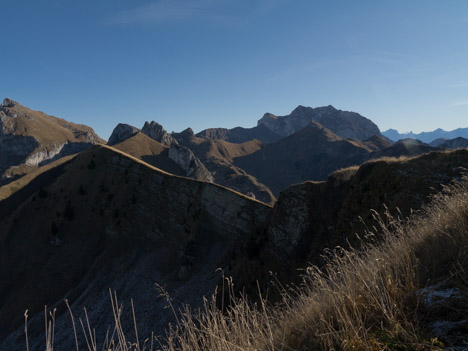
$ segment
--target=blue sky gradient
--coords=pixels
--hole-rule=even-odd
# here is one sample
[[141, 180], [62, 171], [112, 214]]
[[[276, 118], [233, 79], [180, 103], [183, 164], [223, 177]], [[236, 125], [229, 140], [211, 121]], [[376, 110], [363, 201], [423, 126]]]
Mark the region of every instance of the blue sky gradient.
[[146, 120], [155, 120], [172, 132], [191, 126], [196, 132], [209, 127], [252, 127], [266, 111], [283, 116], [299, 105], [316, 107], [330, 104], [340, 109], [355, 111], [373, 120], [383, 130], [394, 127], [400, 131], [428, 131], [440, 127], [447, 130], [468, 126], [468, 1], [397, 1], [223, 0], [106, 0], [96, 1], [42, 0], [1, 1], [2, 25], [0, 97], [9, 97], [35, 109], [93, 127], [106, 140], [117, 123], [122, 122], [141, 127]]

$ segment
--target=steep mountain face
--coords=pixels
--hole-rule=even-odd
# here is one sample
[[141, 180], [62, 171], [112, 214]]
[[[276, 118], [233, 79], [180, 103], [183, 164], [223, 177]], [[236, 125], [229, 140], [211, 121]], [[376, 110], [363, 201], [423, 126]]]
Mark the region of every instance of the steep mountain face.
[[[384, 217], [387, 211], [403, 220], [426, 204], [430, 202], [431, 196], [453, 181], [462, 178], [468, 165], [468, 150], [433, 152], [415, 157], [399, 160], [382, 160], [370, 161], [359, 167], [352, 167], [335, 172], [326, 181], [318, 182], [309, 181], [292, 186], [283, 191], [274, 206], [266, 231], [249, 245], [249, 249], [244, 252], [239, 252], [226, 273], [232, 275], [239, 286], [245, 286], [247, 291], [253, 293], [258, 290], [256, 280], [266, 289], [271, 278], [268, 272], [277, 272], [276, 279], [282, 282], [291, 282], [294, 276], [299, 281], [298, 268], [314, 264], [321, 265], [325, 263], [322, 256], [325, 248], [348, 247], [349, 243], [356, 246], [359, 242], [356, 233], [364, 239], [367, 228], [380, 227], [374, 217], [377, 212]], [[247, 271], [251, 273], [247, 276], [243, 273]]]
[[224, 140], [233, 143], [242, 143], [250, 141], [256, 139], [263, 143], [267, 143], [274, 142], [280, 140], [283, 136], [274, 132], [265, 125], [261, 124], [257, 126], [252, 128], [248, 128], [236, 127], [231, 129], [221, 128], [212, 128], [204, 130], [196, 134], [197, 137], [202, 138], [216, 140]]
[[51, 170], [46, 172], [0, 204], [0, 349], [22, 349], [24, 345], [23, 310], [28, 309], [32, 320], [29, 326], [30, 349], [39, 349], [38, 344], [43, 342], [43, 307], [57, 308], [55, 342], [58, 349], [73, 349], [72, 325], [62, 300], [68, 298], [78, 318], [84, 305], [101, 342], [112, 319], [107, 288], [116, 289], [121, 301], [128, 304], [130, 297], [134, 298], [140, 336], [147, 337], [150, 331], [161, 333], [171, 319], [172, 312], [164, 308], [166, 303], [155, 288], [155, 282], [165, 286], [177, 308], [182, 303], [191, 303], [195, 306], [202, 304], [202, 296], [211, 294], [220, 278], [217, 268], [224, 267], [235, 251], [257, 236], [266, 224], [271, 208], [262, 203], [216, 185], [167, 174], [115, 149], [103, 146], [96, 146]]
[[197, 157], [203, 162], [210, 171], [214, 178], [214, 182], [255, 198], [266, 203], [272, 203], [276, 200], [270, 189], [244, 170], [233, 163], [235, 158], [249, 155], [261, 149], [262, 143], [256, 139], [243, 143], [233, 143], [223, 140], [214, 140], [196, 137], [191, 129], [189, 128], [180, 133], [172, 133], [181, 146], [183, 145], [192, 150]]
[[243, 157], [234, 158], [234, 164], [245, 170], [271, 189], [275, 195], [290, 185], [308, 180], [323, 180], [332, 172], [341, 168], [360, 164], [369, 158], [372, 152], [388, 145], [387, 141], [379, 137], [374, 136], [369, 143], [365, 142], [343, 139], [317, 122], [312, 122], [309, 126], [292, 135], [277, 142], [265, 145], [259, 151]]
[[362, 116], [357, 113], [339, 110], [330, 105], [330, 106], [314, 108], [309, 107], [299, 106], [287, 116], [276, 116], [270, 113], [266, 113], [258, 122], [258, 126], [264, 125], [273, 132], [283, 137], [293, 134], [308, 126], [313, 121], [318, 122], [325, 127], [337, 135], [344, 139], [365, 140], [375, 135], [380, 135], [380, 130], [372, 121]]
[[[435, 140], [440, 138], [447, 139], [454, 139], [460, 137], [468, 139], [468, 128], [458, 128], [454, 130], [450, 131], [446, 131], [440, 128], [430, 132], [412, 133], [414, 132], [404, 133], [400, 133], [394, 129], [390, 129], [381, 133], [393, 141], [397, 141], [401, 139], [405, 139], [409, 138], [416, 139], [420, 140], [426, 143], [430, 143]], [[437, 144], [433, 146], [438, 146]]]
[[177, 144], [177, 142], [170, 134], [166, 132], [162, 125], [161, 125], [154, 121], [150, 121], [152, 122], [145, 122], [145, 123], [142, 129], [142, 132], [150, 137], [155, 140], [166, 146], [170, 146], [173, 144]]
[[94, 144], [103, 142], [90, 127], [82, 125], [71, 123], [59, 118], [47, 115], [42, 112], [32, 110], [12, 100], [6, 98], [0, 106], [0, 185], [5, 184], [25, 174], [32, 169], [64, 156], [79, 152]]

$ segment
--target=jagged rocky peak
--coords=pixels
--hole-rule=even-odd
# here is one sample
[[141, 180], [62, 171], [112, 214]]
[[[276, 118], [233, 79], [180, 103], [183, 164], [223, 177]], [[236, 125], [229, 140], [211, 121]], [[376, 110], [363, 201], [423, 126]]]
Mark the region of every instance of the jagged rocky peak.
[[339, 136], [345, 139], [365, 140], [374, 135], [380, 135], [380, 130], [372, 121], [354, 112], [345, 111], [339, 110], [330, 105], [316, 108], [307, 107], [300, 105], [288, 115], [284, 116], [277, 116], [267, 112], [258, 122], [258, 126], [263, 125], [275, 133], [284, 137], [288, 136], [306, 127], [313, 121], [317, 121], [330, 130]]
[[16, 107], [21, 105], [17, 102], [11, 99], [7, 98], [5, 98], [0, 106], [0, 108], [11, 108]]
[[158, 123], [154, 121], [150, 121], [152, 122], [145, 122], [145, 123], [142, 129], [142, 132], [150, 137], [164, 145], [169, 146], [172, 144], [177, 144], [177, 142], [174, 137], [173, 137], [168, 133], [166, 131], [163, 127], [163, 126]]
[[129, 138], [139, 132], [140, 130], [137, 128], [128, 124], [119, 123], [114, 129], [109, 139], [107, 144], [110, 145], [114, 145], [123, 141]]

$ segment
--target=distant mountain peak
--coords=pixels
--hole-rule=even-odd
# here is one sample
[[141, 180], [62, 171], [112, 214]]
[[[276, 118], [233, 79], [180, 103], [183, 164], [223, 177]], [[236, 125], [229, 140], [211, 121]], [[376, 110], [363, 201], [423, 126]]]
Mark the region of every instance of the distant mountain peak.
[[404, 138], [411, 138], [418, 139], [424, 142], [429, 144], [438, 139], [453, 139], [459, 137], [468, 138], [468, 128], [458, 128], [454, 130], [448, 131], [441, 128], [438, 128], [432, 131], [417, 133], [412, 132], [400, 133], [394, 129], [389, 129], [381, 133], [393, 141], [397, 141]]
[[314, 108], [298, 105], [289, 115], [283, 116], [277, 116], [270, 113], [265, 114], [258, 122], [256, 126], [264, 125], [273, 132], [283, 137], [293, 134], [309, 125], [312, 121], [316, 121], [342, 138], [347, 139], [365, 140], [369, 138], [373, 135], [380, 135], [380, 131], [376, 125], [370, 120], [357, 113], [353, 112], [339, 110], [331, 105]]
[[139, 132], [140, 130], [137, 128], [128, 124], [119, 123], [114, 129], [108, 141], [108, 145], [114, 145], [123, 141], [129, 138]]

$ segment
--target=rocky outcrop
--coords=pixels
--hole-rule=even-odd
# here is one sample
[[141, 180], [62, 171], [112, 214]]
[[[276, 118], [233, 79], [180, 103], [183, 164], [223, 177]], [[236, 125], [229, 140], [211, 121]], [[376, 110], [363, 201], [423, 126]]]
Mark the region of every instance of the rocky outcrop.
[[211, 174], [201, 161], [197, 158], [189, 148], [176, 144], [171, 144], [169, 150], [168, 156], [172, 160], [178, 165], [186, 172], [186, 176], [190, 177], [195, 179], [202, 180], [209, 182], [213, 182], [214, 180]]
[[168, 133], [165, 130], [161, 125], [154, 121], [150, 122], [145, 122], [145, 123], [142, 129], [142, 132], [150, 137], [164, 145], [169, 146], [173, 144], [177, 144], [177, 141]]
[[[6, 97], [0, 107], [0, 174], [4, 183], [7, 179], [4, 173], [7, 169], [21, 169], [21, 165], [37, 167], [64, 156], [81, 151], [94, 144], [103, 142], [90, 127], [71, 123], [59, 118], [47, 115], [42, 112], [32, 110]], [[23, 174], [9, 175], [8, 178], [14, 179]]]
[[[209, 182], [213, 182], [213, 178], [211, 174], [205, 166], [194, 154], [188, 147], [179, 144], [179, 143], [175, 137], [167, 133], [161, 125], [154, 121], [145, 123], [141, 131], [146, 135], [164, 145], [169, 147], [168, 157], [186, 172], [186, 176], [192, 178]], [[189, 127], [187, 130], [179, 134], [181, 138], [186, 138], [193, 134], [193, 132]]]
[[119, 143], [129, 138], [139, 132], [139, 129], [130, 125], [126, 124], [119, 123], [114, 129], [109, 139], [107, 144], [110, 145], [114, 145]]
[[337, 135], [344, 139], [364, 140], [368, 139], [374, 135], [380, 135], [380, 130], [373, 122], [357, 113], [339, 110], [335, 109], [332, 105], [315, 108], [300, 106], [293, 110], [290, 115], [284, 116], [277, 116], [267, 112], [258, 122], [258, 126], [263, 125], [276, 134], [285, 137], [295, 133], [306, 127], [313, 121], [319, 122], [322, 125], [330, 130]]

